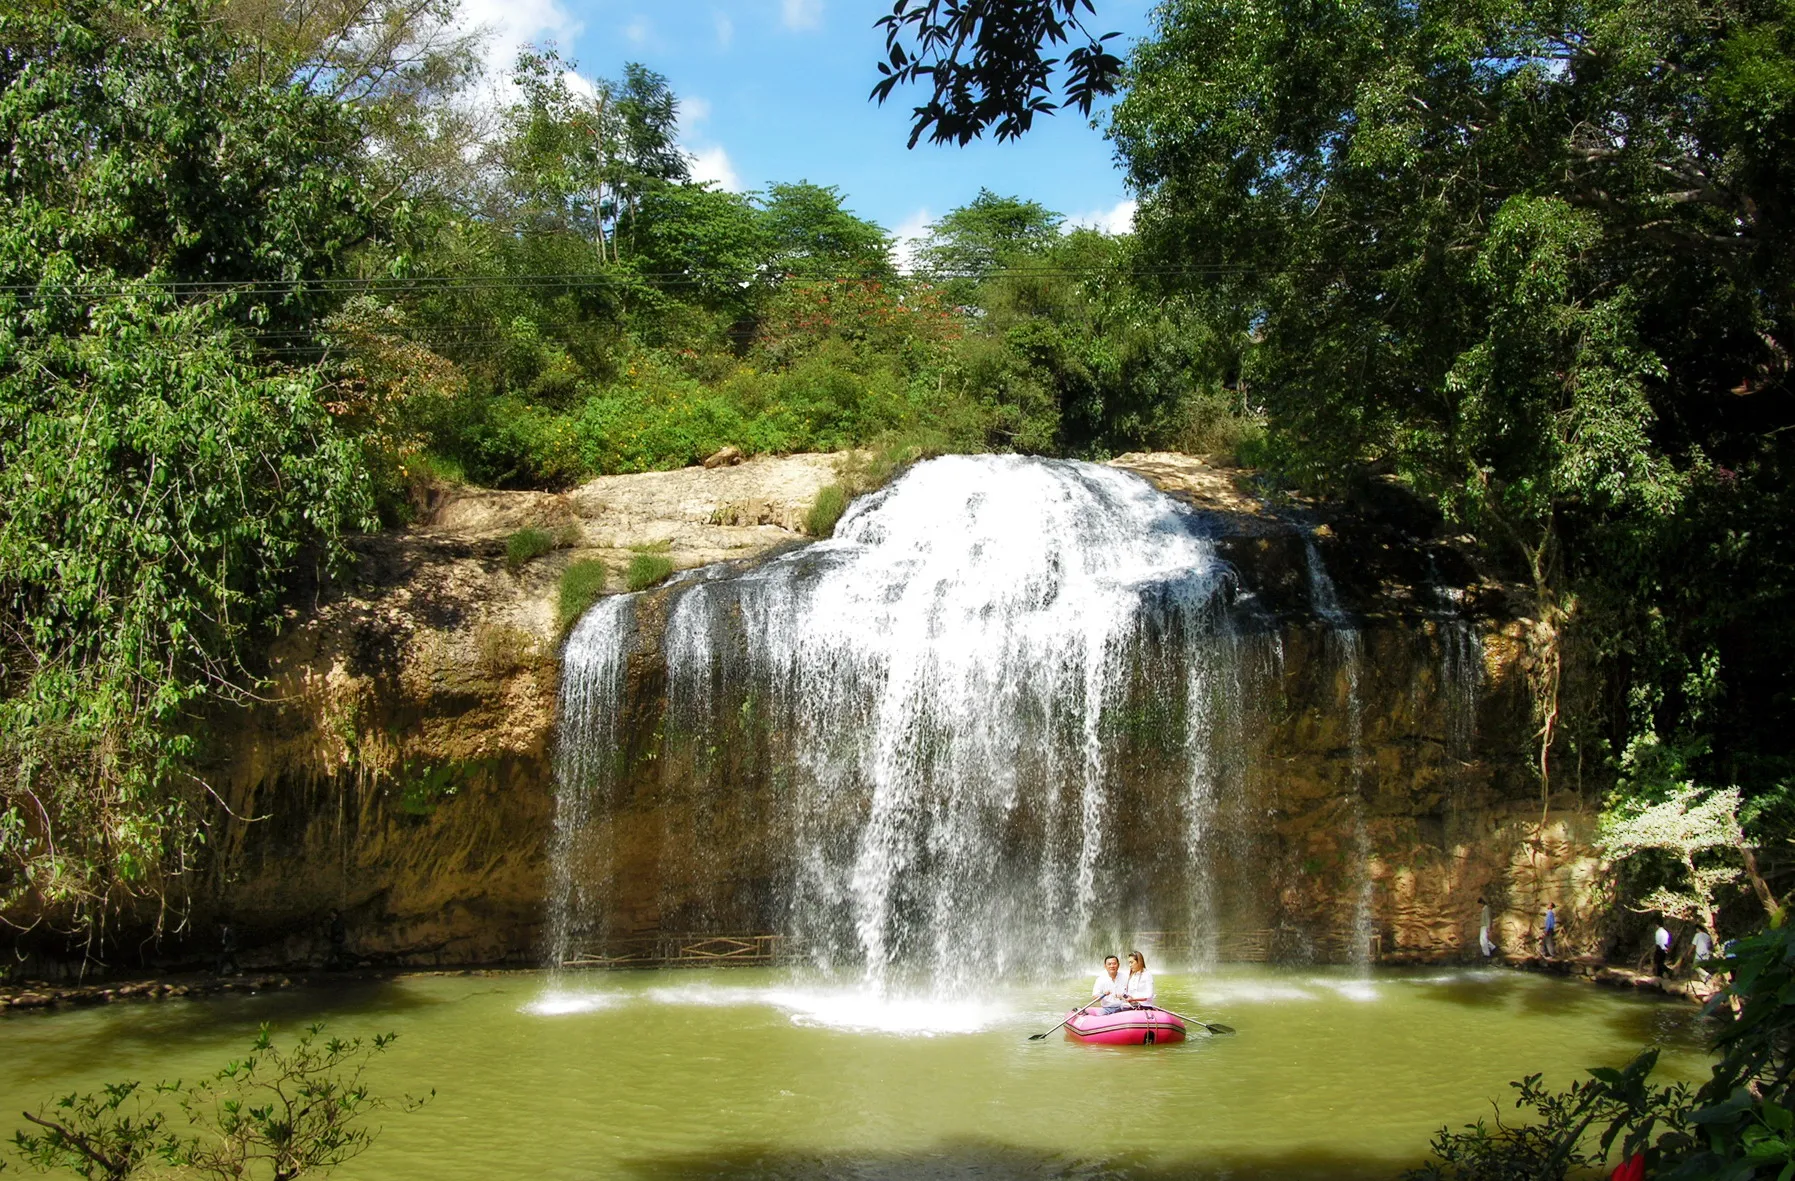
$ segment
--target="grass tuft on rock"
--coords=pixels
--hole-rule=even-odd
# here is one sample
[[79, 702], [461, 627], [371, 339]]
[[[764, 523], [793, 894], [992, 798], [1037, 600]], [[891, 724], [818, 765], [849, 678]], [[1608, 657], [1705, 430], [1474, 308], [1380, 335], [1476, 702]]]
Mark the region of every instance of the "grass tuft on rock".
[[559, 628], [564, 635], [603, 594], [607, 571], [601, 561], [594, 559], [571, 561], [561, 576], [557, 609]]
[[528, 563], [554, 549], [554, 538], [547, 531], [533, 527], [526, 527], [511, 534], [506, 543], [506, 567], [513, 574], [517, 573]]
[[831, 535], [847, 506], [848, 498], [846, 490], [839, 484], [829, 484], [819, 490], [805, 518], [805, 530], [814, 537], [823, 538]]
[[528, 563], [554, 550], [570, 548], [579, 542], [580, 534], [577, 526], [569, 523], [560, 526], [552, 532], [533, 526], [522, 528], [509, 536], [506, 547], [506, 566], [511, 573], [516, 574]]
[[640, 591], [658, 584], [667, 578], [673, 571], [673, 565], [670, 559], [661, 553], [636, 551], [625, 572], [625, 580], [628, 590], [632, 592]]

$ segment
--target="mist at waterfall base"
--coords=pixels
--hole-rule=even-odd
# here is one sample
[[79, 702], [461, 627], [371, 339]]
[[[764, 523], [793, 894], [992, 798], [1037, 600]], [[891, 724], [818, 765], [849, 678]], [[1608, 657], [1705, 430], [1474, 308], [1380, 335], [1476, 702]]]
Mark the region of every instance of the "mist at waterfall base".
[[[851, 507], [831, 538], [745, 570], [701, 570], [666, 592], [605, 598], [576, 625], [564, 657], [548, 957], [555, 966], [634, 934], [630, 918], [674, 931], [774, 929], [822, 982], [893, 1003], [908, 997], [950, 1003], [990, 980], [1044, 981], [1082, 972], [1139, 932], [1170, 932], [1153, 950], [1201, 970], [1226, 957], [1230, 929], [1243, 922], [1275, 927], [1240, 818], [1255, 807], [1247, 738], [1282, 675], [1282, 636], [1216, 549], [1213, 522], [1128, 471], [1078, 462], [980, 455], [929, 460]], [[1312, 546], [1308, 552], [1315, 625], [1327, 630], [1353, 738], [1343, 754], [1357, 783], [1361, 761], [1358, 636]], [[1350, 958], [1363, 962], [1369, 923], [1369, 866], [1338, 925]], [[659, 818], [653, 891], [622, 865], [620, 849], [641, 846], [648, 803]], [[631, 660], [665, 663], [652, 693], [635, 689]], [[1346, 805], [1358, 824], [1357, 857], [1368, 863], [1360, 789]], [[640, 612], [666, 613], [652, 654]]]

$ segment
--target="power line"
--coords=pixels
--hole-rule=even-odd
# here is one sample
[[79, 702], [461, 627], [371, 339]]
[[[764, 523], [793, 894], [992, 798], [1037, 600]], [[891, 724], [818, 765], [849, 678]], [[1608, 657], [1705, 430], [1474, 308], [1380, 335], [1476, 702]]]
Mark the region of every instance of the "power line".
[[530, 290], [543, 287], [579, 289], [618, 288], [639, 280], [658, 286], [836, 284], [904, 281], [930, 283], [959, 279], [1124, 277], [1283, 274], [1332, 269], [1324, 265], [1267, 268], [1244, 264], [1199, 264], [1173, 267], [1091, 267], [1001, 268], [979, 271], [939, 272], [886, 279], [859, 273], [774, 277], [758, 273], [689, 271], [558, 274], [528, 274], [501, 276], [429, 275], [398, 277], [343, 277], [295, 280], [134, 280], [110, 284], [49, 282], [0, 284], [0, 293], [18, 296], [108, 297], [157, 292], [179, 295], [285, 295], [378, 292], [455, 293], [505, 288]]

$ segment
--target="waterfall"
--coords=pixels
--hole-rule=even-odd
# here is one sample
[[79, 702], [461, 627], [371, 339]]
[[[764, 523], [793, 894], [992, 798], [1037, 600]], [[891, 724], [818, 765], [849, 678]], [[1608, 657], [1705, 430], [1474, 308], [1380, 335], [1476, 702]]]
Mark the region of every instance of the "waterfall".
[[632, 628], [634, 595], [602, 599], [577, 623], [565, 647], [559, 705], [560, 727], [556, 756], [557, 798], [550, 850], [549, 941], [555, 966], [564, 962], [575, 946], [604, 944], [605, 895], [611, 874], [608, 824], [614, 810], [624, 663]]
[[[1252, 796], [1266, 771], [1248, 762], [1285, 690], [1282, 634], [1217, 554], [1210, 520], [1131, 473], [1085, 462], [961, 455], [924, 462], [849, 508], [832, 538], [749, 565], [710, 567], [660, 591], [604, 598], [580, 623], [566, 646], [547, 950], [555, 963], [644, 932], [774, 927], [819, 969], [886, 988], [966, 989], [994, 975], [1060, 974], [1137, 931], [1187, 931], [1191, 964], [1215, 961], [1224, 942], [1223, 914], [1263, 913], [1265, 861], [1248, 881], [1217, 869], [1264, 853], [1246, 833], [1266, 812]], [[1309, 596], [1344, 685], [1353, 784], [1364, 776], [1361, 637], [1309, 542]], [[623, 841], [637, 860], [651, 837], [655, 883], [621, 875]], [[1357, 855], [1370, 861], [1362, 803], [1354, 791]], [[1357, 918], [1370, 931], [1368, 875]]]
[[1312, 609], [1329, 625], [1328, 640], [1345, 682], [1351, 783], [1352, 847], [1358, 878], [1353, 915], [1350, 959], [1362, 972], [1369, 969], [1371, 941], [1376, 932], [1370, 838], [1365, 811], [1365, 772], [1362, 689], [1363, 647], [1357, 624], [1341, 605], [1336, 590], [1312, 537], [1304, 534], [1305, 555]]

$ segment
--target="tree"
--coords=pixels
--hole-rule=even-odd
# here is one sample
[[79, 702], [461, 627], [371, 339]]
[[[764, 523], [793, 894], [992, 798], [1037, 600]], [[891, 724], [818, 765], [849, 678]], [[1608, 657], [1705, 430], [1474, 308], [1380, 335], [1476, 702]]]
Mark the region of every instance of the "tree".
[[1746, 844], [1737, 818], [1740, 796], [1736, 787], [1709, 792], [1685, 782], [1657, 804], [1630, 798], [1604, 817], [1597, 845], [1610, 861], [1620, 864], [1653, 852], [1667, 855], [1675, 866], [1669, 881], [1659, 883], [1632, 908], [1643, 913], [1658, 913], [1699, 924], [1718, 940], [1718, 890], [1742, 877], [1743, 866], [1730, 862]]
[[983, 187], [973, 201], [955, 209], [927, 227], [927, 236], [915, 252], [920, 272], [945, 287], [951, 301], [971, 305], [979, 285], [999, 268], [1024, 264], [1053, 244], [1064, 217], [1033, 200], [1000, 196]]
[[[1709, 605], [1782, 596], [1774, 575], [1708, 584], [1690, 514], [1769, 558], [1788, 549], [1771, 512], [1787, 482], [1795, 412], [1785, 358], [1795, 327], [1786, 144], [1795, 127], [1795, 44], [1782, 6], [1749, 0], [1569, 4], [1227, 3], [1222, 0], [1174, 0], [1160, 11], [1157, 37], [1139, 46], [1111, 129], [1141, 199], [1136, 228], [1167, 291], [1202, 289], [1252, 330], [1243, 370], [1267, 410], [1276, 464], [1295, 481], [1340, 491], [1358, 472], [1392, 472], [1529, 574], [1541, 608], [1538, 678], [1543, 785], [1558, 725], [1559, 635], [1590, 612], [1610, 612], [1600, 643], [1618, 678], [1683, 677], [1674, 666], [1652, 671], [1625, 649], [1656, 613], [1679, 646], [1711, 645], [1721, 652], [1721, 681], [1754, 667], [1752, 703], [1788, 700], [1788, 660], [1773, 668], [1749, 648], [1790, 649], [1785, 627], [1745, 644], [1737, 621], [1722, 625]], [[1657, 702], [1658, 718], [1623, 717], [1606, 737], [1619, 750], [1627, 727], [1674, 731], [1682, 695], [1673, 685], [1616, 699]], [[1661, 574], [1670, 567], [1703, 583], [1698, 594], [1669, 589]]]
[[575, 66], [554, 51], [526, 47], [519, 55], [513, 79], [522, 97], [506, 111], [507, 133], [496, 149], [508, 193], [516, 203], [516, 211], [489, 211], [502, 216], [507, 212], [532, 233], [571, 233], [596, 244], [602, 261], [608, 241], [611, 260], [621, 259], [626, 225], [633, 244], [642, 201], [656, 187], [689, 181], [690, 160], [677, 145], [677, 100], [664, 77], [636, 63], [627, 63], [622, 81], [597, 80], [589, 95], [569, 82]]
[[637, 251], [632, 264], [660, 287], [682, 299], [733, 312], [745, 311], [752, 288], [770, 278], [767, 271], [771, 251], [768, 227], [748, 197], [707, 186], [685, 184], [660, 186], [644, 192], [638, 209]]
[[286, 579], [308, 552], [328, 564], [343, 532], [370, 522], [368, 487], [357, 453], [324, 404], [322, 374], [273, 361], [325, 301], [316, 284], [381, 229], [357, 174], [361, 144], [352, 117], [335, 102], [286, 85], [245, 82], [244, 53], [201, 2], [75, 0], [0, 12], [0, 434], [0, 916], [49, 916], [91, 936], [96, 919], [140, 894], [162, 896], [189, 866], [202, 835], [198, 807], [207, 787], [192, 774], [196, 716], [253, 684], [241, 665], [246, 644], [276, 617]]
[[[932, 97], [914, 109], [909, 146], [913, 148], [926, 131], [934, 143], [952, 142], [964, 146], [994, 124], [998, 141], [1016, 138], [1030, 130], [1034, 116], [1054, 112], [1052, 78], [1056, 66], [1065, 66], [1064, 98], [1087, 116], [1097, 97], [1115, 93], [1123, 64], [1103, 46], [1118, 34], [1093, 35], [1083, 24], [1083, 14], [1095, 14], [1090, 0], [896, 0], [891, 13], [876, 23], [886, 34], [887, 60], [876, 65], [881, 77], [871, 94], [882, 105], [898, 86], [928, 79]], [[1071, 44], [1063, 60], [1044, 56], [1042, 52], [1060, 44]]]
[[770, 184], [760, 198], [761, 217], [770, 241], [769, 266], [780, 275], [809, 279], [878, 279], [892, 277], [889, 236], [876, 224], [858, 217], [843, 207], [840, 189], [803, 182]]
[[491, 131], [477, 104], [462, 100], [480, 75], [480, 33], [465, 29], [457, 0], [220, 0], [219, 13], [245, 52], [239, 69], [249, 85], [264, 86], [284, 81], [355, 109], [370, 145], [369, 161], [381, 174], [380, 189], [390, 200], [399, 196], [443, 196], [474, 184], [472, 170], [482, 138]]

